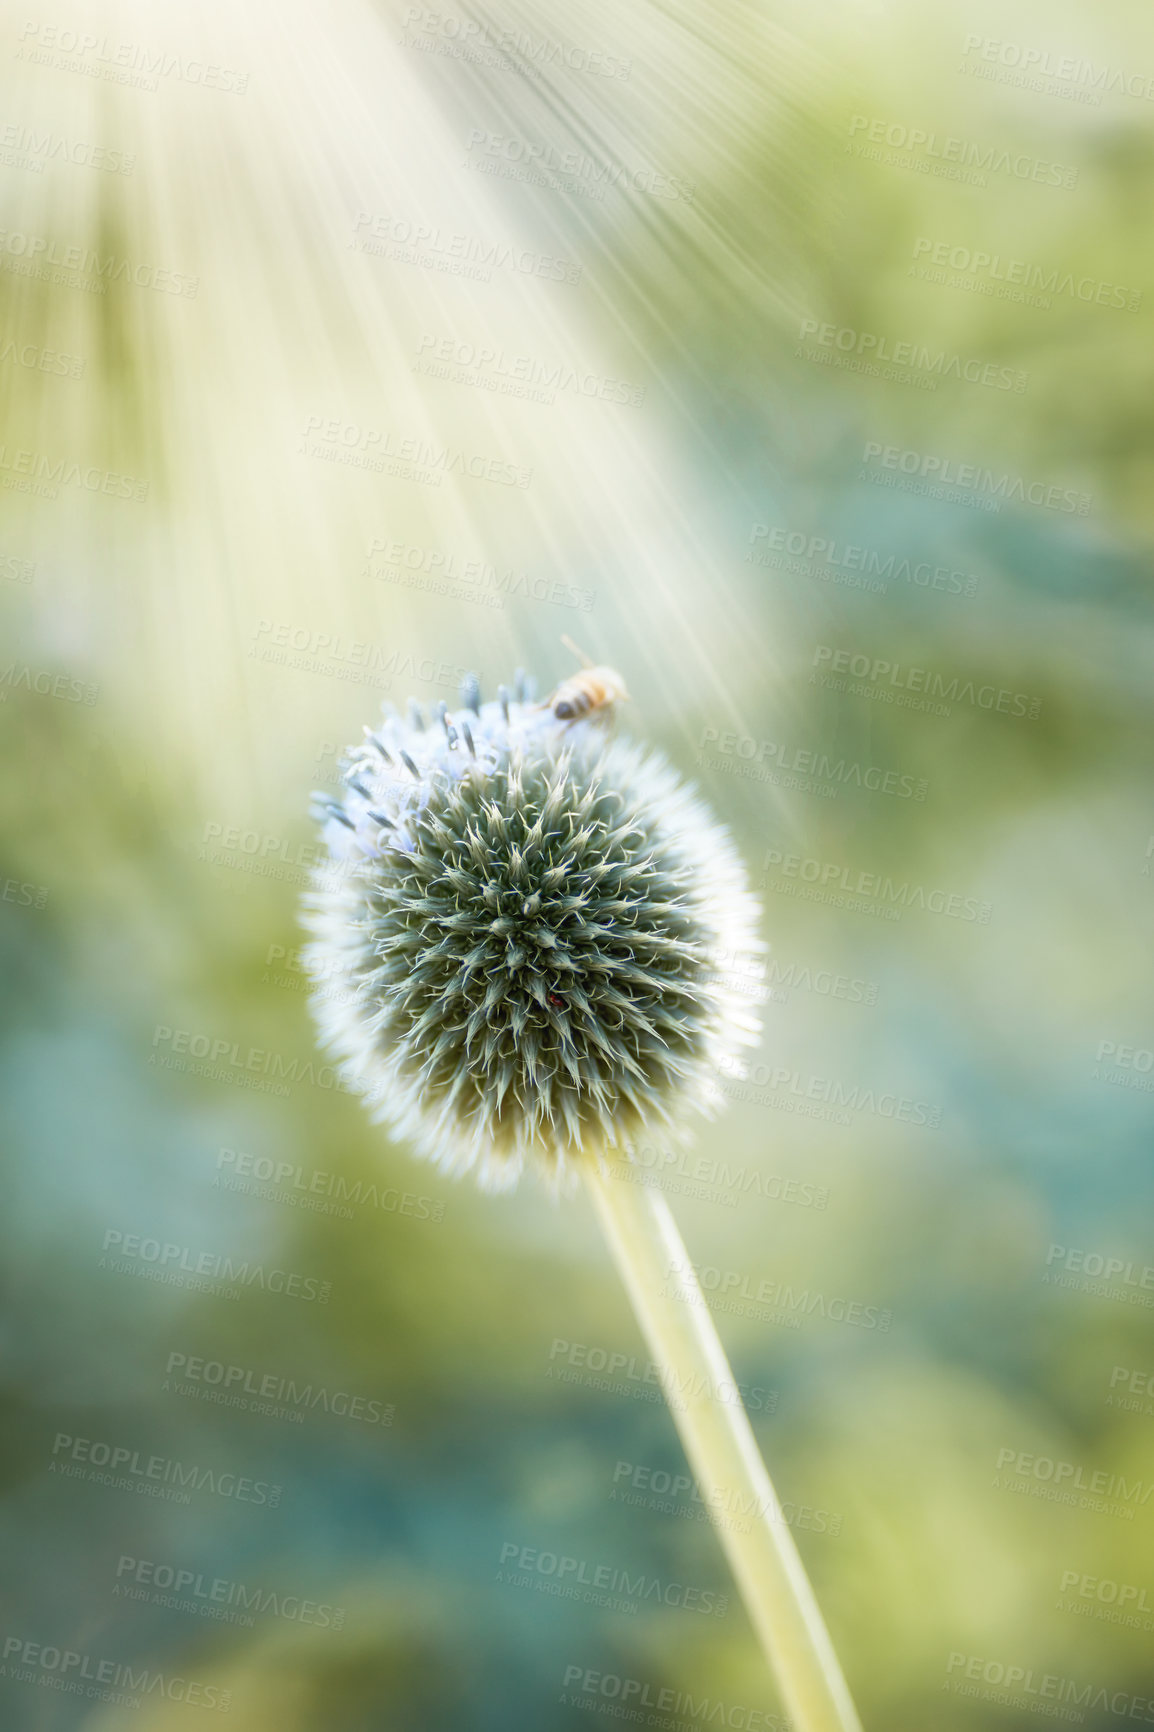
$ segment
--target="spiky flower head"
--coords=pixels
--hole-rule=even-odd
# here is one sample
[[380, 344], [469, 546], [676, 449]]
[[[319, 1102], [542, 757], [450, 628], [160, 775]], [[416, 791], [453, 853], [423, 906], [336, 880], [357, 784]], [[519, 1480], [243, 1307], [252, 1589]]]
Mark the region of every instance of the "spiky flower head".
[[611, 734], [607, 705], [571, 720], [556, 715], [572, 706], [534, 702], [531, 684], [519, 675], [514, 691], [482, 705], [476, 680], [467, 681], [458, 711], [440, 705], [431, 721], [412, 703], [407, 720], [392, 711], [343, 762], [343, 794], [316, 796], [330, 860], [316, 872], [305, 921], [316, 936], [306, 951], [317, 1021], [345, 1076], [396, 1134], [449, 1171], [474, 1170], [489, 1189], [513, 1185], [526, 1163], [566, 1181], [580, 1159], [627, 1158], [631, 1142], [646, 1131], [684, 1142], [693, 1113], [711, 1113], [719, 1103], [718, 1072], [732, 1073], [739, 1049], [756, 1039], [757, 1027], [723, 970], [759, 950], [757, 907], [729, 834], [659, 754]]

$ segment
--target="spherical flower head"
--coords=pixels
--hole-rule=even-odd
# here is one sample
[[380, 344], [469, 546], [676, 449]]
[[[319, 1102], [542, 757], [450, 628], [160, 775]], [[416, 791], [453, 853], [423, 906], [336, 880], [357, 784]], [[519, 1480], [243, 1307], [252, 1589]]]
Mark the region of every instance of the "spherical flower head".
[[482, 706], [475, 683], [466, 686], [461, 708], [428, 721], [414, 704], [406, 721], [393, 712], [344, 762], [344, 797], [318, 796], [329, 860], [315, 872], [306, 921], [316, 937], [304, 953], [314, 981], [313, 1012], [346, 1077], [397, 1135], [448, 1171], [475, 1170], [483, 1186], [498, 1189], [514, 1184], [527, 1163], [566, 1184], [582, 1160], [624, 1157], [643, 1132], [685, 1142], [690, 1120], [720, 1105], [719, 1074], [734, 1074], [739, 1049], [754, 1042], [759, 1028], [730, 984], [734, 962], [760, 951], [757, 907], [730, 836], [660, 755], [613, 734], [606, 709], [562, 721], [520, 675], [515, 691]]

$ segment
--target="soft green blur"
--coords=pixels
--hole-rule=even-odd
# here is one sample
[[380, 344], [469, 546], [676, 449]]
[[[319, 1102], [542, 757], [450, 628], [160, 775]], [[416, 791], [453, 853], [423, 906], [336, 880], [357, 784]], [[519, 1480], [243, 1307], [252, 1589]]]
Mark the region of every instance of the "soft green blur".
[[[998, 1732], [1058, 1716], [1093, 1728], [1152, 1719], [1154, 1614], [1150, 913], [1151, 182], [1154, 56], [1141, 9], [971, 5], [517, 4], [458, 16], [522, 33], [522, 70], [414, 6], [104, 5], [4, 26], [5, 123], [86, 147], [30, 167], [3, 155], [2, 317], [0, 942], [8, 1261], [3, 1727], [168, 1732], [228, 1715], [245, 1732], [571, 1732], [605, 1723], [776, 1728], [777, 1701], [739, 1602], [718, 1617], [671, 1602], [731, 1593], [718, 1543], [689, 1495], [661, 1495], [685, 1462], [585, 1196], [488, 1198], [395, 1147], [322, 1067], [298, 961], [298, 904], [314, 840], [306, 805], [383, 699], [453, 700], [458, 669], [479, 670], [487, 696], [522, 663], [548, 688], [574, 666], [562, 633], [627, 679], [624, 727], [655, 742], [706, 789], [765, 892], [764, 1034], [746, 1086], [666, 1186], [870, 1732]], [[512, 1545], [662, 1585], [625, 1612], [555, 1592], [557, 1574], [501, 1562]], [[632, 185], [507, 179], [494, 134], [627, 167]], [[149, 1496], [151, 1456], [284, 1490]], [[1023, 88], [976, 41], [1103, 67]], [[133, 266], [99, 293], [47, 273], [48, 242]], [[594, 380], [543, 402], [516, 392], [515, 356]], [[960, 288], [922, 276], [937, 245], [996, 257]], [[1011, 260], [1072, 283], [1044, 307], [1006, 297]], [[246, 1262], [280, 1291], [153, 1275]], [[140, 46], [184, 57], [149, 88], [116, 81]], [[396, 471], [423, 440], [449, 456], [439, 486]], [[102, 1455], [120, 1449], [142, 1492], [81, 1476]], [[518, 251], [484, 278], [445, 266], [501, 243]], [[888, 127], [934, 135], [903, 161], [886, 161]], [[902, 703], [937, 680], [956, 692], [948, 715]], [[70, 56], [43, 32], [72, 28], [106, 39]], [[954, 499], [906, 487], [969, 468]], [[131, 173], [90, 166], [94, 147], [135, 154]], [[106, 1661], [145, 1676], [116, 1692]], [[163, 270], [196, 294], [147, 286]]]

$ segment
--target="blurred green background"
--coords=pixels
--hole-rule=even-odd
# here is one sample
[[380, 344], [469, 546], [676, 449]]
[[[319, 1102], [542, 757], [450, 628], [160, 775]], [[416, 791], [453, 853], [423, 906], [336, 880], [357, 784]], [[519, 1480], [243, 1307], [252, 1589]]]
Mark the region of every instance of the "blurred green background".
[[[0, 520], [5, 1237], [3, 1726], [168, 1732], [223, 1713], [251, 1732], [584, 1729], [631, 1711], [646, 1725], [774, 1727], [780, 1710], [739, 1602], [710, 1616], [640, 1593], [618, 1610], [556, 1595], [538, 1564], [510, 1578], [521, 1550], [729, 1595], [720, 1548], [689, 1495], [662, 1495], [685, 1462], [584, 1196], [486, 1198], [394, 1147], [322, 1067], [305, 999], [297, 909], [315, 844], [306, 801], [384, 699], [452, 700], [459, 669], [477, 668], [488, 694], [521, 663], [548, 688], [572, 667], [560, 634], [622, 670], [633, 698], [624, 720], [705, 787], [765, 892], [764, 1036], [745, 1092], [663, 1183], [707, 1288], [810, 1296], [718, 1310], [719, 1325], [868, 1728], [918, 1732], [1151, 1718], [1154, 1240], [1150, 1175], [1151, 312], [1154, 48], [1140, 7], [715, 4], [420, 6], [104, 5], [4, 25]], [[936, 710], [894, 701], [957, 684]]]

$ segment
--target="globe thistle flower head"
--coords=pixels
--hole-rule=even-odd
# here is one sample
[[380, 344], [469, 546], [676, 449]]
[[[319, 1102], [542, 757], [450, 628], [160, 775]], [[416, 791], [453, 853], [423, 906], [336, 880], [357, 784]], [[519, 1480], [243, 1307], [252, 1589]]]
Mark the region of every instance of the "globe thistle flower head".
[[739, 1049], [756, 1039], [757, 1026], [717, 965], [763, 949], [756, 935], [758, 911], [730, 837], [660, 755], [611, 734], [611, 701], [572, 717], [572, 702], [535, 703], [531, 683], [520, 675], [513, 689], [484, 704], [475, 680], [467, 681], [457, 711], [390, 713], [343, 762], [344, 794], [316, 796], [330, 860], [317, 870], [307, 902], [314, 1014], [347, 1079], [397, 1135], [450, 1172], [473, 1170], [488, 1189], [513, 1185], [527, 1164], [565, 1184], [581, 1159], [601, 1159], [648, 1131], [685, 1141], [690, 1119], [717, 1107], [717, 1072], [732, 1072]]

